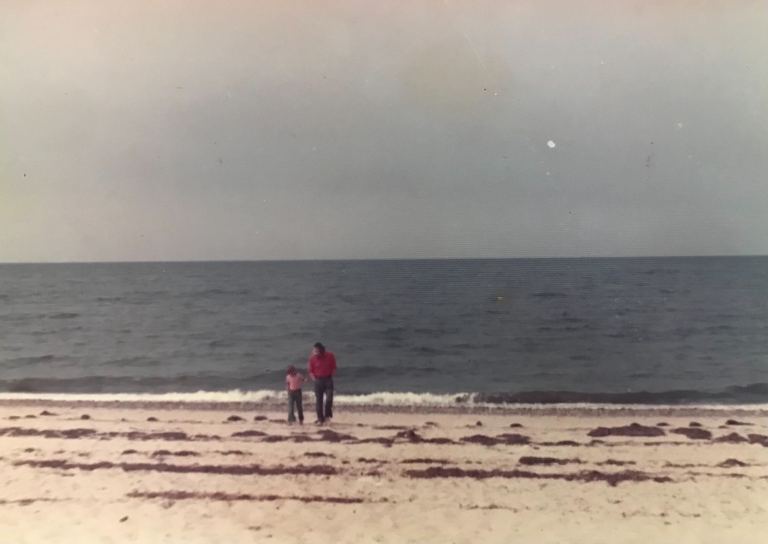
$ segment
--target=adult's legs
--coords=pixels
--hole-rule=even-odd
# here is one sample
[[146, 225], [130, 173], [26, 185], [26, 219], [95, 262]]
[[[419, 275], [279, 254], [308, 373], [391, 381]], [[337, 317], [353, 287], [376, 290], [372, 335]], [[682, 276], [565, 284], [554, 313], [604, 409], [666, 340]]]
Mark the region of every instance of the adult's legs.
[[317, 378], [314, 383], [314, 389], [316, 400], [316, 409], [317, 419], [320, 423], [324, 422], [323, 405], [323, 394], [325, 391], [325, 384], [323, 378]]
[[327, 378], [326, 388], [325, 413], [325, 418], [329, 419], [333, 417], [333, 406], [334, 386], [332, 378]]

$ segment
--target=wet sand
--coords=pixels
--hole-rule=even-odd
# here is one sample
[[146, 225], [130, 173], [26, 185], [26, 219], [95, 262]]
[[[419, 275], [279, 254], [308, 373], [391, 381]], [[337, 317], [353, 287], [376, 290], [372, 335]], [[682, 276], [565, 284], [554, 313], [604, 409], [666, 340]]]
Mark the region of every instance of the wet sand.
[[8, 542], [201, 542], [347, 542], [564, 543], [667, 542], [684, 543], [763, 542], [768, 516], [768, 415], [759, 411], [672, 409], [617, 411], [593, 409], [482, 413], [452, 410], [389, 411], [341, 408], [331, 427], [286, 425], [283, 413], [266, 407], [234, 410], [232, 406], [179, 406], [17, 401], [0, 405], [0, 461], [4, 484], [0, 490], [0, 532]]

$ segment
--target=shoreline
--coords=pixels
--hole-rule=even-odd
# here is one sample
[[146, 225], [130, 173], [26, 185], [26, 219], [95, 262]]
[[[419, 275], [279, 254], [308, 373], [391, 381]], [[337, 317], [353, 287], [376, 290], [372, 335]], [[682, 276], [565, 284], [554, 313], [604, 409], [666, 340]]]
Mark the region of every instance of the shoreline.
[[[720, 417], [726, 414], [749, 417], [768, 417], [768, 408], [763, 404], [753, 406], [747, 405], [710, 404], [702, 405], [681, 405], [564, 404], [477, 405], [466, 403], [447, 405], [347, 404], [338, 401], [334, 405], [338, 411], [350, 414], [422, 414], [525, 416], [585, 417]], [[132, 400], [101, 400], [30, 398], [0, 398], [0, 407], [41, 407], [143, 410], [258, 411], [281, 412], [285, 409], [285, 402], [229, 401], [171, 401], [142, 399]], [[312, 407], [310, 394], [305, 393], [305, 411], [311, 412]]]

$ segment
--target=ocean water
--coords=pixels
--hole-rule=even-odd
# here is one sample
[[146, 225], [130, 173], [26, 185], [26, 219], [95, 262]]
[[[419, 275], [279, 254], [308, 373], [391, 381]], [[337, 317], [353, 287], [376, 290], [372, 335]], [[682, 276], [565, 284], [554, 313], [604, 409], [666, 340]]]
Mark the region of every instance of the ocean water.
[[400, 393], [399, 398], [416, 404], [424, 398], [459, 398], [487, 402], [768, 403], [768, 257], [714, 257], [702, 258], [440, 260], [67, 264], [0, 265], [0, 393], [176, 393], [237, 391], [254, 395], [280, 389], [287, 364], [304, 366], [313, 342], [320, 340], [336, 355], [340, 366], [335, 388], [342, 395]]

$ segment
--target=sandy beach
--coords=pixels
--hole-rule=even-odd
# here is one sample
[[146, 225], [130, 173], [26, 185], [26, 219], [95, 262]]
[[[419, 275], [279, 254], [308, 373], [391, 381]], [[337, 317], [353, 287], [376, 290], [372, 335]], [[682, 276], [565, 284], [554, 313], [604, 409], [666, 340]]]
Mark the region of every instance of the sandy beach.
[[4, 481], [0, 495], [0, 532], [5, 543], [60, 542], [308, 542], [455, 542], [622, 543], [669, 542], [682, 543], [763, 542], [768, 519], [768, 423], [762, 412], [667, 410], [632, 413], [604, 411], [505, 413], [388, 412], [341, 409], [331, 427], [287, 426], [283, 411], [150, 406], [133, 404], [100, 405], [16, 401], [0, 405], [0, 462]]

